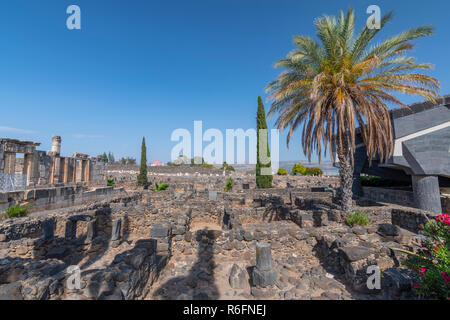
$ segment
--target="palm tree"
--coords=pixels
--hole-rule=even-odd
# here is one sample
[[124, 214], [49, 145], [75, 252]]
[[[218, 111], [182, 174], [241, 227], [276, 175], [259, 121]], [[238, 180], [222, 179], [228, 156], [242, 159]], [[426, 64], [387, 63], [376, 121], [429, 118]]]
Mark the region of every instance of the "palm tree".
[[354, 30], [355, 18], [353, 10], [349, 9], [346, 15], [341, 11], [338, 18], [325, 16], [314, 21], [319, 42], [308, 36], [294, 36], [296, 48], [283, 59], [276, 62], [275, 67], [287, 69], [266, 87], [272, 103], [268, 116], [277, 113], [276, 126], [283, 131], [288, 127], [287, 146], [295, 130], [302, 125], [302, 150], [311, 160], [311, 152], [316, 151], [321, 162], [322, 150], [326, 156], [328, 147], [331, 155], [339, 159], [339, 171], [341, 186], [341, 198], [342, 210], [350, 212], [352, 205], [353, 156], [355, 149], [355, 128], [358, 123], [367, 151], [367, 155], [370, 160], [376, 156], [385, 161], [390, 157], [393, 151], [393, 132], [387, 103], [408, 107], [393, 95], [399, 93], [421, 96], [435, 103], [439, 97], [438, 92], [440, 84], [437, 79], [412, 71], [418, 69], [429, 69], [433, 67], [429, 64], [418, 64], [414, 58], [405, 54], [414, 47], [411, 40], [433, 34], [434, 27], [424, 26], [410, 29], [376, 44], [370, 45], [373, 39], [393, 17], [392, 11], [381, 18], [381, 29], [369, 29], [366, 25], [355, 37]]

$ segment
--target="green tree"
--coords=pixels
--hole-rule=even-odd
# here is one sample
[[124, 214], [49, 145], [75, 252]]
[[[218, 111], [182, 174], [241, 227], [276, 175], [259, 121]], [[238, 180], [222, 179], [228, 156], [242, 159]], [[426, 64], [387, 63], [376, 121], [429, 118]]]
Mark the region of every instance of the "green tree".
[[108, 162], [108, 158], [106, 152], [104, 152], [102, 156], [101, 156], [104, 161], [107, 162]]
[[140, 171], [138, 176], [137, 179], [138, 184], [143, 186], [147, 184], [148, 180], [147, 179], [147, 160], [146, 155], [147, 151], [146, 150], [145, 137], [143, 137], [142, 142], [141, 150], [141, 154]]
[[108, 161], [108, 163], [115, 163], [115, 159], [113, 153], [111, 152], [109, 152], [107, 157]]
[[410, 40], [431, 35], [434, 28], [430, 26], [422, 26], [410, 29], [381, 41], [373, 42], [375, 37], [393, 17], [392, 11], [382, 16], [380, 29], [369, 29], [366, 24], [361, 31], [355, 35], [354, 29], [355, 21], [354, 11], [350, 8], [346, 14], [341, 11], [338, 18], [327, 16], [316, 19], [314, 23], [317, 33], [318, 41], [308, 36], [294, 36], [294, 43], [296, 48], [283, 59], [278, 61], [275, 66], [286, 70], [267, 86], [272, 103], [268, 116], [278, 113], [276, 124], [282, 130], [288, 127], [287, 146], [296, 128], [302, 128], [302, 149], [310, 160], [313, 151], [318, 153], [320, 162], [322, 153], [328, 149], [333, 157], [337, 154], [339, 161], [339, 170], [341, 189], [341, 206], [343, 211], [350, 212], [352, 208], [353, 158], [355, 150], [355, 131], [358, 124], [369, 160], [377, 156], [382, 162], [393, 154], [393, 130], [387, 103], [408, 107], [393, 94], [402, 93], [421, 96], [434, 103], [439, 99], [438, 91], [441, 83], [436, 79], [420, 73], [416, 69], [429, 69], [433, 66], [426, 64], [417, 64], [415, 58], [406, 55], [414, 47]]
[[123, 157], [120, 159], [120, 163], [123, 165], [126, 165], [127, 163], [127, 159]]
[[[269, 168], [271, 170], [270, 154], [268, 140], [267, 130], [267, 126], [264, 106], [261, 98], [259, 95], [258, 100], [257, 119], [257, 152], [256, 175], [256, 182], [257, 188], [272, 188], [272, 182], [273, 178], [272, 174], [269, 175], [265, 174], [261, 174], [261, 169], [265, 168]], [[266, 148], [267, 156], [270, 161], [266, 164], [261, 163], [260, 158], [260, 130], [266, 129], [266, 132], [264, 137], [266, 140]], [[264, 132], [261, 132], [262, 137]]]

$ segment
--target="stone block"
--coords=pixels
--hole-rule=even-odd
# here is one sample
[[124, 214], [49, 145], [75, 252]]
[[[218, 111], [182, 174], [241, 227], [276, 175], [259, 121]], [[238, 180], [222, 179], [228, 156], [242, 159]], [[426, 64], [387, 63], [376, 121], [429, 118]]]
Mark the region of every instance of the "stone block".
[[314, 226], [314, 222], [313, 215], [309, 213], [303, 213], [301, 216], [301, 227], [304, 228], [309, 228]]
[[157, 224], [153, 226], [150, 232], [150, 237], [154, 237], [159, 238], [166, 237], [170, 235], [171, 229], [169, 226]]
[[366, 258], [371, 254], [371, 250], [365, 247], [359, 246], [355, 246], [351, 247], [347, 247], [341, 248], [339, 249], [346, 260], [350, 262], [358, 261]]
[[97, 233], [96, 220], [92, 220], [88, 222], [87, 228], [86, 239], [86, 243], [90, 243], [96, 237]]
[[53, 239], [54, 235], [54, 221], [53, 219], [50, 219], [43, 221], [41, 225], [41, 238], [45, 240], [48, 240]]
[[234, 289], [243, 289], [247, 287], [248, 285], [247, 273], [237, 265], [233, 263], [229, 277], [229, 282], [230, 286]]
[[272, 265], [271, 248], [270, 244], [263, 242], [256, 244], [256, 268], [260, 270], [261, 271], [268, 271], [272, 269]]
[[208, 194], [208, 200], [212, 201], [216, 201], [217, 199], [217, 192], [215, 191], [209, 191]]
[[112, 241], [119, 240], [121, 237], [121, 228], [122, 222], [121, 218], [119, 218], [114, 220], [113, 219], [113, 224], [112, 228], [111, 239]]
[[254, 268], [252, 274], [252, 283], [254, 286], [261, 287], [265, 287], [270, 286], [275, 284], [277, 279], [277, 272], [274, 270], [259, 270], [258, 268]]
[[0, 300], [23, 300], [23, 298], [21, 294], [21, 290], [22, 286], [19, 282], [15, 282], [11, 283], [5, 284], [0, 285]]
[[384, 271], [382, 279], [382, 287], [383, 293], [386, 298], [392, 299], [399, 298], [407, 296], [411, 296], [411, 283], [416, 281], [414, 274], [410, 270], [406, 269], [396, 268], [390, 268]]

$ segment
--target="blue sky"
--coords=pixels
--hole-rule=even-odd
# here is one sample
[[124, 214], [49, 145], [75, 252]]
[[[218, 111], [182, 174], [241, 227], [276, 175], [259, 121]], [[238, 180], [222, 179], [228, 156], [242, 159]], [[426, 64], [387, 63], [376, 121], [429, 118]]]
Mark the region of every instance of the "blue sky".
[[[450, 66], [448, 62], [450, 21], [450, 2], [440, 0], [421, 1], [327, 0], [303, 1], [297, 0], [98, 0], [16, 0], [0, 2], [0, 102], [1, 106], [0, 136], [42, 142], [40, 149], [49, 151], [52, 135], [62, 135], [62, 154], [69, 155], [76, 151], [95, 155], [111, 150], [117, 158], [124, 156], [139, 157], [141, 138], [146, 137], [149, 160], [170, 161], [170, 151], [176, 143], [169, 140], [173, 129], [184, 128], [193, 131], [193, 120], [203, 120], [203, 129], [216, 128], [221, 129], [254, 128], [258, 94], [266, 98], [264, 87], [282, 71], [273, 68], [273, 63], [293, 49], [292, 40], [295, 34], [314, 35], [313, 19], [324, 14], [334, 15], [351, 5], [355, 9], [358, 19], [358, 30], [367, 19], [366, 8], [372, 4], [378, 4], [383, 12], [394, 10], [397, 15], [393, 21], [380, 35], [386, 37], [417, 25], [432, 24], [438, 29], [432, 37], [418, 40], [414, 54], [420, 62], [431, 62], [437, 67], [429, 73], [442, 82], [442, 94], [450, 93]], [[285, 146], [285, 134], [280, 137], [280, 160], [300, 160], [305, 158], [301, 151], [299, 131], [292, 142], [289, 151]], [[66, 25], [66, 9], [71, 3], [81, 7], [82, 30], [67, 30]], [[418, 97], [401, 97], [407, 103], [418, 101]]]

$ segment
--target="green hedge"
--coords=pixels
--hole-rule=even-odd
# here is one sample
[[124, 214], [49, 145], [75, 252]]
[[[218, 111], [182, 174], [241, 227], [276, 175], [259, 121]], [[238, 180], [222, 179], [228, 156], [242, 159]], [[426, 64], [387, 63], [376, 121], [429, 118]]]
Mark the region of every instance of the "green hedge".
[[319, 176], [323, 175], [323, 172], [321, 168], [317, 167], [311, 167], [306, 169], [305, 175], [314, 176]]

